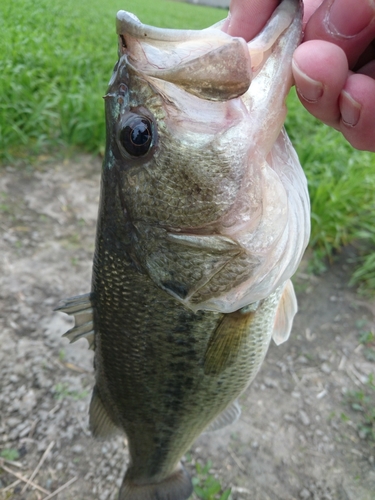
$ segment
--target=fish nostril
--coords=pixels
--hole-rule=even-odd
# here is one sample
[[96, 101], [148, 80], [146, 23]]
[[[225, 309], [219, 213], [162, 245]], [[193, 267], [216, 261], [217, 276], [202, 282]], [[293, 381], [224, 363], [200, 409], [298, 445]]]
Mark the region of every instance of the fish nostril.
[[128, 87], [123, 83], [122, 82], [119, 86], [119, 90], [118, 92], [120, 96], [125, 96], [128, 90]]
[[122, 82], [119, 86], [117, 102], [119, 103], [117, 104], [123, 105], [125, 101], [125, 97], [128, 91], [128, 87], [123, 83]]

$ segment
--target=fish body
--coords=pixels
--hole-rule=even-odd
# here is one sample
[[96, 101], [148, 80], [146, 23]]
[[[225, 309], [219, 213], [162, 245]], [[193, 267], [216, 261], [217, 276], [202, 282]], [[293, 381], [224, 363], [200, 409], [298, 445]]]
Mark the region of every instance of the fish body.
[[220, 25], [201, 31], [163, 30], [143, 25], [133, 14], [118, 12], [119, 56], [106, 97], [107, 140], [103, 171], [91, 294], [67, 300], [60, 310], [75, 316], [75, 327], [65, 335], [72, 341], [85, 336], [95, 348], [95, 386], [90, 408], [90, 424], [94, 436], [105, 437], [122, 430], [128, 438], [130, 461], [120, 492], [120, 500], [186, 500], [192, 492], [191, 480], [180, 464], [181, 457], [204, 429], [215, 429], [235, 420], [240, 415], [236, 400], [254, 378], [264, 358], [272, 335], [277, 343], [287, 340], [297, 308], [291, 277], [299, 263], [309, 237], [309, 204], [305, 177], [283, 126], [285, 115], [284, 101], [291, 84], [291, 57], [301, 37], [301, 5], [297, 0], [283, 0], [261, 33], [249, 43], [221, 32]]

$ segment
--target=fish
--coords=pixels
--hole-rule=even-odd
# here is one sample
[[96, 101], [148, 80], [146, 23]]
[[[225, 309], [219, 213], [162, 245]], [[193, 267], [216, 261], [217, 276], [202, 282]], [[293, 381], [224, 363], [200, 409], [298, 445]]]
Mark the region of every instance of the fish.
[[94, 351], [95, 384], [88, 414], [93, 436], [104, 439], [122, 431], [128, 439], [129, 463], [119, 493], [119, 500], [186, 500], [193, 491], [191, 480], [180, 459], [202, 432], [214, 431], [237, 420], [241, 411], [237, 400], [257, 374], [273, 337], [277, 345], [288, 339], [298, 307], [291, 279], [301, 260], [310, 235], [310, 206], [305, 175], [283, 126], [286, 114], [285, 100], [292, 84], [291, 58], [302, 37], [302, 1], [282, 0], [261, 32], [251, 42], [224, 33], [222, 22], [203, 30], [162, 29], [143, 24], [135, 15], [121, 10], [116, 17], [120, 53], [105, 97], [106, 149], [103, 163], [91, 292], [65, 300], [58, 310], [74, 317], [76, 325], [64, 335], [72, 342], [85, 337]]

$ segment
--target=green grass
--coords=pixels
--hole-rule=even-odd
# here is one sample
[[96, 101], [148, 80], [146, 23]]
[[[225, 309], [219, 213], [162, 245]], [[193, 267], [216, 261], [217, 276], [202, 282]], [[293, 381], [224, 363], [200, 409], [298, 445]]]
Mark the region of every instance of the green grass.
[[[200, 29], [218, 21], [226, 15], [226, 11], [163, 0], [108, 0], [104, 2], [97, 0], [58, 0], [54, 1], [2, 0], [0, 4], [0, 96], [0, 161], [22, 157], [54, 147], [66, 148], [77, 146], [94, 153], [103, 152], [105, 130], [103, 97], [117, 56], [117, 40], [114, 21], [117, 10], [124, 8], [135, 13], [143, 22], [163, 27]], [[342, 247], [351, 243], [357, 245], [360, 257], [351, 284], [361, 284], [362, 290], [375, 290], [375, 155], [353, 150], [338, 133], [315, 120], [304, 110], [293, 93], [288, 100], [289, 112], [287, 120], [288, 131], [297, 150], [308, 178], [312, 205], [312, 234], [310, 244], [314, 251], [312, 262], [315, 270], [324, 268], [323, 263], [333, 259]], [[4, 213], [7, 209], [6, 200], [0, 198], [0, 210]]]
[[361, 330], [360, 332], [360, 336], [359, 341], [363, 346], [363, 354], [364, 356], [368, 361], [375, 362], [375, 330]]
[[[375, 236], [373, 235], [370, 237], [365, 239], [365, 242], [367, 242], [366, 248], [362, 255], [360, 259], [360, 265], [358, 265], [356, 270], [355, 270], [349, 283], [351, 285], [359, 285], [358, 289], [365, 294], [374, 294], [375, 290]], [[374, 230], [372, 228], [372, 233]]]
[[159, 0], [121, 0], [95, 1], [57, 0], [53, 2], [46, 0], [21, 0], [17, 2], [10, 0], [3, 0], [0, 4], [0, 96], [0, 159], [28, 154], [31, 146], [35, 151], [55, 143], [84, 146], [87, 151], [97, 152], [103, 149], [105, 129], [102, 97], [105, 93], [108, 81], [117, 58], [117, 36], [115, 30], [115, 16], [117, 11], [124, 8], [137, 14], [143, 22], [163, 27], [181, 28], [186, 27], [201, 29], [225, 16], [225, 11]]
[[0, 458], [2, 458], [9, 461], [14, 461], [18, 460], [20, 455], [19, 454], [18, 450], [14, 448], [4, 448], [0, 453]]
[[230, 499], [231, 490], [227, 489], [223, 491], [220, 481], [213, 476], [210, 472], [212, 466], [212, 462], [208, 461], [204, 467], [200, 463], [196, 463], [196, 469], [197, 475], [192, 478], [194, 489], [195, 497], [201, 500], [226, 500]]
[[53, 390], [55, 399], [60, 400], [69, 397], [75, 400], [79, 400], [84, 399], [89, 395], [90, 391], [86, 390], [79, 391], [73, 390], [70, 389], [68, 384], [64, 383], [59, 383], [55, 385]]
[[354, 150], [338, 132], [322, 124], [306, 112], [299, 102], [293, 90], [288, 99], [288, 115], [286, 125], [289, 135], [297, 151], [308, 180], [311, 203], [311, 217], [312, 227], [310, 245], [314, 250], [312, 265], [314, 270], [324, 270], [324, 261], [331, 261], [341, 248], [349, 244], [355, 244], [358, 250], [357, 269], [352, 277], [351, 284], [362, 283], [362, 290], [375, 290], [375, 226], [374, 222], [375, 206], [375, 154]]

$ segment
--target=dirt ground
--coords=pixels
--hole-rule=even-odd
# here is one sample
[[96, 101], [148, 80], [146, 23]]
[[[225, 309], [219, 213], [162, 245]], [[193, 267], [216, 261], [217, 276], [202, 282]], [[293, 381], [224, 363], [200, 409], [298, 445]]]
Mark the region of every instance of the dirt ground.
[[[80, 156], [70, 160], [41, 157], [34, 161], [34, 166], [5, 167], [0, 170], [0, 344], [0, 481], [0, 499], [106, 500], [115, 498], [127, 463], [126, 443], [122, 437], [106, 442], [94, 441], [89, 435], [87, 413], [93, 381], [92, 354], [84, 340], [72, 345], [60, 336], [70, 325], [68, 317], [53, 310], [61, 299], [89, 291], [99, 190], [100, 159], [89, 156]], [[364, 418], [363, 412], [354, 410], [347, 404], [348, 390], [362, 394], [375, 367], [359, 339], [362, 334], [375, 329], [375, 305], [358, 296], [347, 285], [350, 274], [350, 252], [345, 252], [324, 276], [316, 277], [308, 275], [305, 261], [295, 279], [300, 308], [290, 340], [280, 347], [272, 346], [257, 378], [241, 399], [243, 409], [241, 419], [231, 427], [199, 437], [184, 462], [193, 475], [196, 460], [203, 464], [212, 459], [211, 473], [219, 478], [224, 488], [232, 487], [232, 499], [271, 500], [315, 499], [362, 500], [375, 499], [375, 447], [359, 426]], [[26, 477], [32, 484], [24, 483]]]

